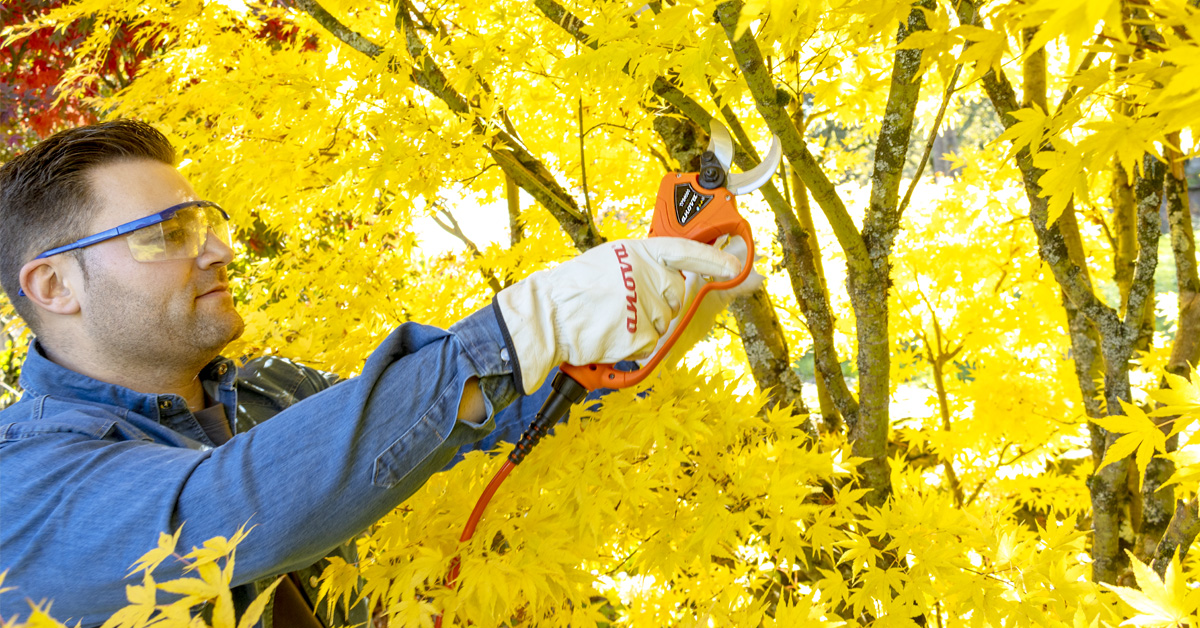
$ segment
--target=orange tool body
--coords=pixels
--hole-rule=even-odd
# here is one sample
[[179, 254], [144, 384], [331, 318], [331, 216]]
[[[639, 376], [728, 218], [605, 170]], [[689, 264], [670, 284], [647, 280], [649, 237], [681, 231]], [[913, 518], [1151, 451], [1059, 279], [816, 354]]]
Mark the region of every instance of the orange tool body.
[[[749, 172], [733, 174], [728, 173], [733, 153], [733, 142], [726, 128], [713, 121], [709, 150], [703, 155], [701, 172], [671, 173], [664, 177], [659, 187], [649, 237], [681, 237], [712, 244], [722, 236], [741, 236], [747, 248], [746, 258], [739, 274], [729, 280], [707, 282], [700, 288], [669, 337], [640, 368], [630, 371], [617, 370], [612, 364], [560, 365], [560, 373], [554, 378], [550, 395], [503, 465], [485, 489], [467, 521], [459, 542], [470, 540], [486, 506], [502, 482], [548, 430], [564, 416], [571, 406], [583, 400], [588, 392], [602, 388], [618, 389], [636, 385], [654, 370], [673, 346], [692, 319], [703, 298], [711, 291], [731, 288], [743, 282], [753, 269], [754, 244], [749, 224], [737, 210], [735, 197], [757, 189], [770, 178], [779, 162], [781, 150], [778, 138], [774, 136], [767, 158]], [[459, 559], [454, 557], [445, 585], [454, 588], [459, 571]], [[439, 614], [435, 623], [440, 628], [443, 620]]]
[[747, 278], [753, 267], [754, 245], [750, 226], [736, 208], [736, 196], [723, 186], [708, 190], [698, 183], [699, 173], [688, 173], [670, 173], [663, 178], [658, 191], [649, 237], [681, 237], [711, 244], [722, 236], [741, 236], [747, 247], [747, 256], [742, 269], [738, 275], [729, 280], [708, 282], [699, 290], [667, 341], [661, 345], [658, 351], [638, 369], [631, 371], [618, 370], [612, 365], [596, 365], [577, 366], [564, 363], [559, 369], [591, 391], [601, 388], [618, 389], [638, 384], [655, 369], [672, 347], [690, 322], [703, 298], [711, 291], [735, 287]]

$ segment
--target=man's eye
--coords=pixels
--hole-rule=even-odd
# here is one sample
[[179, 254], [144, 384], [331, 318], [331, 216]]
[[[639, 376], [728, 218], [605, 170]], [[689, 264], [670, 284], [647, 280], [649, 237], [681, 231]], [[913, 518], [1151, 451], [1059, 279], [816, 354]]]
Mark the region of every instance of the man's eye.
[[164, 242], [169, 245], [175, 245], [184, 244], [187, 240], [187, 234], [185, 229], [176, 227], [174, 228], [163, 228], [163, 234]]

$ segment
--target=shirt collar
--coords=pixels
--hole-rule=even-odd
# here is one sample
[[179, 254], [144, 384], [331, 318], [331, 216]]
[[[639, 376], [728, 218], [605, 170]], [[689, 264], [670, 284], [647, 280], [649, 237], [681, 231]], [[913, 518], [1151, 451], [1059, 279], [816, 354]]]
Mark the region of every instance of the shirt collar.
[[[179, 399], [177, 395], [163, 395], [137, 392], [125, 387], [97, 380], [64, 367], [50, 360], [45, 354], [38, 340], [34, 338], [31, 342], [21, 371], [20, 384], [29, 394], [78, 400], [126, 408], [140, 415], [159, 420], [161, 403], [165, 399]], [[205, 366], [199, 374], [202, 382], [212, 381], [222, 388], [231, 389], [238, 372], [234, 361], [219, 355]]]

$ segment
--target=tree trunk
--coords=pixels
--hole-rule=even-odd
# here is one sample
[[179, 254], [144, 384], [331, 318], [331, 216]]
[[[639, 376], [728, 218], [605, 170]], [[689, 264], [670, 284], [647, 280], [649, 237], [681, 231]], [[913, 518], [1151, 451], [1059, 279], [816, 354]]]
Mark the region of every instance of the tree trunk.
[[[807, 275], [811, 278], [799, 287], [793, 282], [793, 291], [804, 312], [814, 346], [814, 374], [823, 426], [827, 432], [836, 432], [842, 429], [842, 418], [830, 390], [830, 386], [842, 388], [842, 396], [847, 398], [851, 396], [846, 386], [833, 341], [833, 319], [829, 304], [829, 294], [822, 263], [820, 247], [817, 237], [807, 188], [793, 169], [788, 168], [794, 207], [801, 232], [791, 237], [804, 239], [811, 268]], [[792, 115], [793, 122], [802, 133], [806, 127], [802, 102], [794, 101]], [[788, 273], [795, 277], [804, 277], [805, 273]], [[780, 226], [781, 241], [785, 239], [782, 226]]]
[[[859, 468], [864, 487], [873, 489], [865, 501], [872, 505], [882, 505], [891, 494], [890, 473], [887, 460], [887, 440], [890, 427], [890, 335], [888, 325], [888, 292], [891, 282], [890, 251], [900, 225], [899, 190], [921, 84], [921, 49], [902, 49], [895, 52], [889, 94], [875, 153], [870, 200], [863, 228], [863, 238], [869, 258], [869, 269], [864, 273], [850, 273], [849, 290], [856, 317], [858, 348], [857, 362], [859, 378], [859, 418], [850, 430], [853, 455], [868, 459]], [[907, 21], [898, 31], [897, 42], [902, 43], [910, 33], [928, 29], [923, 11], [935, 8], [932, 0], [920, 0], [914, 4]]]
[[[1175, 336], [1166, 371], [1187, 378], [1200, 357], [1200, 277], [1197, 272], [1196, 249], [1182, 156], [1176, 148], [1180, 145], [1178, 134], [1172, 134], [1165, 149], [1169, 167], [1166, 175], [1164, 188], [1171, 242], [1177, 278], [1179, 313]], [[1196, 518], [1196, 503], [1176, 502], [1173, 486], [1161, 486], [1176, 469], [1171, 461], [1155, 457], [1148, 467], [1143, 486], [1143, 496], [1146, 506], [1138, 547], [1143, 556], [1154, 560], [1154, 567], [1161, 576], [1177, 548], [1182, 559], [1193, 541], [1200, 526]], [[1168, 430], [1175, 417], [1155, 417], [1164, 431]], [[1176, 451], [1178, 444], [1178, 436], [1167, 440], [1167, 451]]]
[[[866, 459], [858, 468], [861, 486], [872, 490], [863, 497], [866, 504], [880, 506], [891, 495], [886, 446], [889, 427], [890, 367], [887, 297], [890, 280], [889, 252], [899, 227], [898, 191], [920, 85], [920, 50], [897, 50], [894, 59], [891, 87], [877, 146], [871, 201], [861, 235], [836, 190], [807, 148], [801, 134], [780, 102], [759, 47], [750, 31], [737, 36], [737, 24], [742, 8], [741, 0], [731, 0], [718, 5], [716, 15], [726, 33], [743, 76], [759, 110], [771, 131], [780, 137], [784, 154], [826, 215], [847, 258], [849, 291], [856, 318], [858, 343], [859, 397], [855, 415], [840, 407], [847, 422], [854, 455]], [[900, 42], [912, 31], [927, 28], [922, 10], [933, 8], [932, 0], [924, 0], [916, 5], [897, 35]], [[786, 245], [804, 246], [805, 236], [797, 223]]]
[[[1050, 268], [1057, 283], [1073, 304], [1096, 327], [1105, 364], [1104, 373], [1105, 409], [1108, 415], [1121, 414], [1120, 401], [1130, 402], [1129, 362], [1141, 323], [1141, 312], [1153, 290], [1153, 273], [1157, 263], [1158, 205], [1161, 200], [1163, 164], [1148, 154], [1143, 161], [1144, 176], [1139, 176], [1134, 190], [1137, 200], [1137, 231], [1140, 254], [1134, 270], [1128, 302], [1130, 315], [1124, 317], [1097, 298], [1082, 267], [1072, 259], [1060, 223], [1048, 223], [1047, 201], [1038, 182], [1044, 172], [1033, 166], [1030, 147], [1023, 147], [1016, 155], [1030, 207], [1030, 217], [1038, 240], [1039, 254]], [[1088, 481], [1093, 503], [1093, 577], [1096, 582], [1116, 583], [1125, 568], [1125, 556], [1122, 551], [1121, 518], [1129, 495], [1126, 482], [1129, 462], [1127, 458], [1097, 471]], [[983, 86], [1004, 126], [1008, 129], [1016, 120], [1012, 113], [1018, 109], [1015, 91], [1004, 74], [991, 69], [983, 75]], [[963, 0], [958, 8], [961, 23], [975, 23], [975, 6], [971, 0]], [[1105, 450], [1116, 440], [1115, 435], [1101, 433]]]
[[759, 388], [768, 393], [769, 405], [773, 407], [783, 404], [790, 404], [793, 408], [793, 414], [808, 414], [808, 410], [804, 404], [801, 395], [801, 381], [791, 366], [788, 354], [788, 347], [774, 307], [765, 289], [761, 287], [750, 295], [736, 299], [730, 308], [737, 322], [742, 342], [756, 382]]

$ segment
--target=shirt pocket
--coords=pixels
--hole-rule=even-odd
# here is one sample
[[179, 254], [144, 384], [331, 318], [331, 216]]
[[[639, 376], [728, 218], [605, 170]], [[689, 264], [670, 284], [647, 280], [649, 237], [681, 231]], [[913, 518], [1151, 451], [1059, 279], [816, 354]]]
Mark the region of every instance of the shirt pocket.
[[117, 420], [83, 416], [70, 421], [51, 420], [23, 421], [0, 426], [0, 443], [12, 442], [52, 434], [77, 434], [89, 437], [96, 440], [101, 440], [115, 437], [118, 431]]
[[456, 396], [448, 393], [454, 386], [450, 385], [444, 389], [427, 412], [420, 416], [407, 431], [389, 445], [374, 461], [373, 482], [375, 486], [389, 489], [395, 487], [422, 464], [437, 454], [453, 428], [457, 413]]

